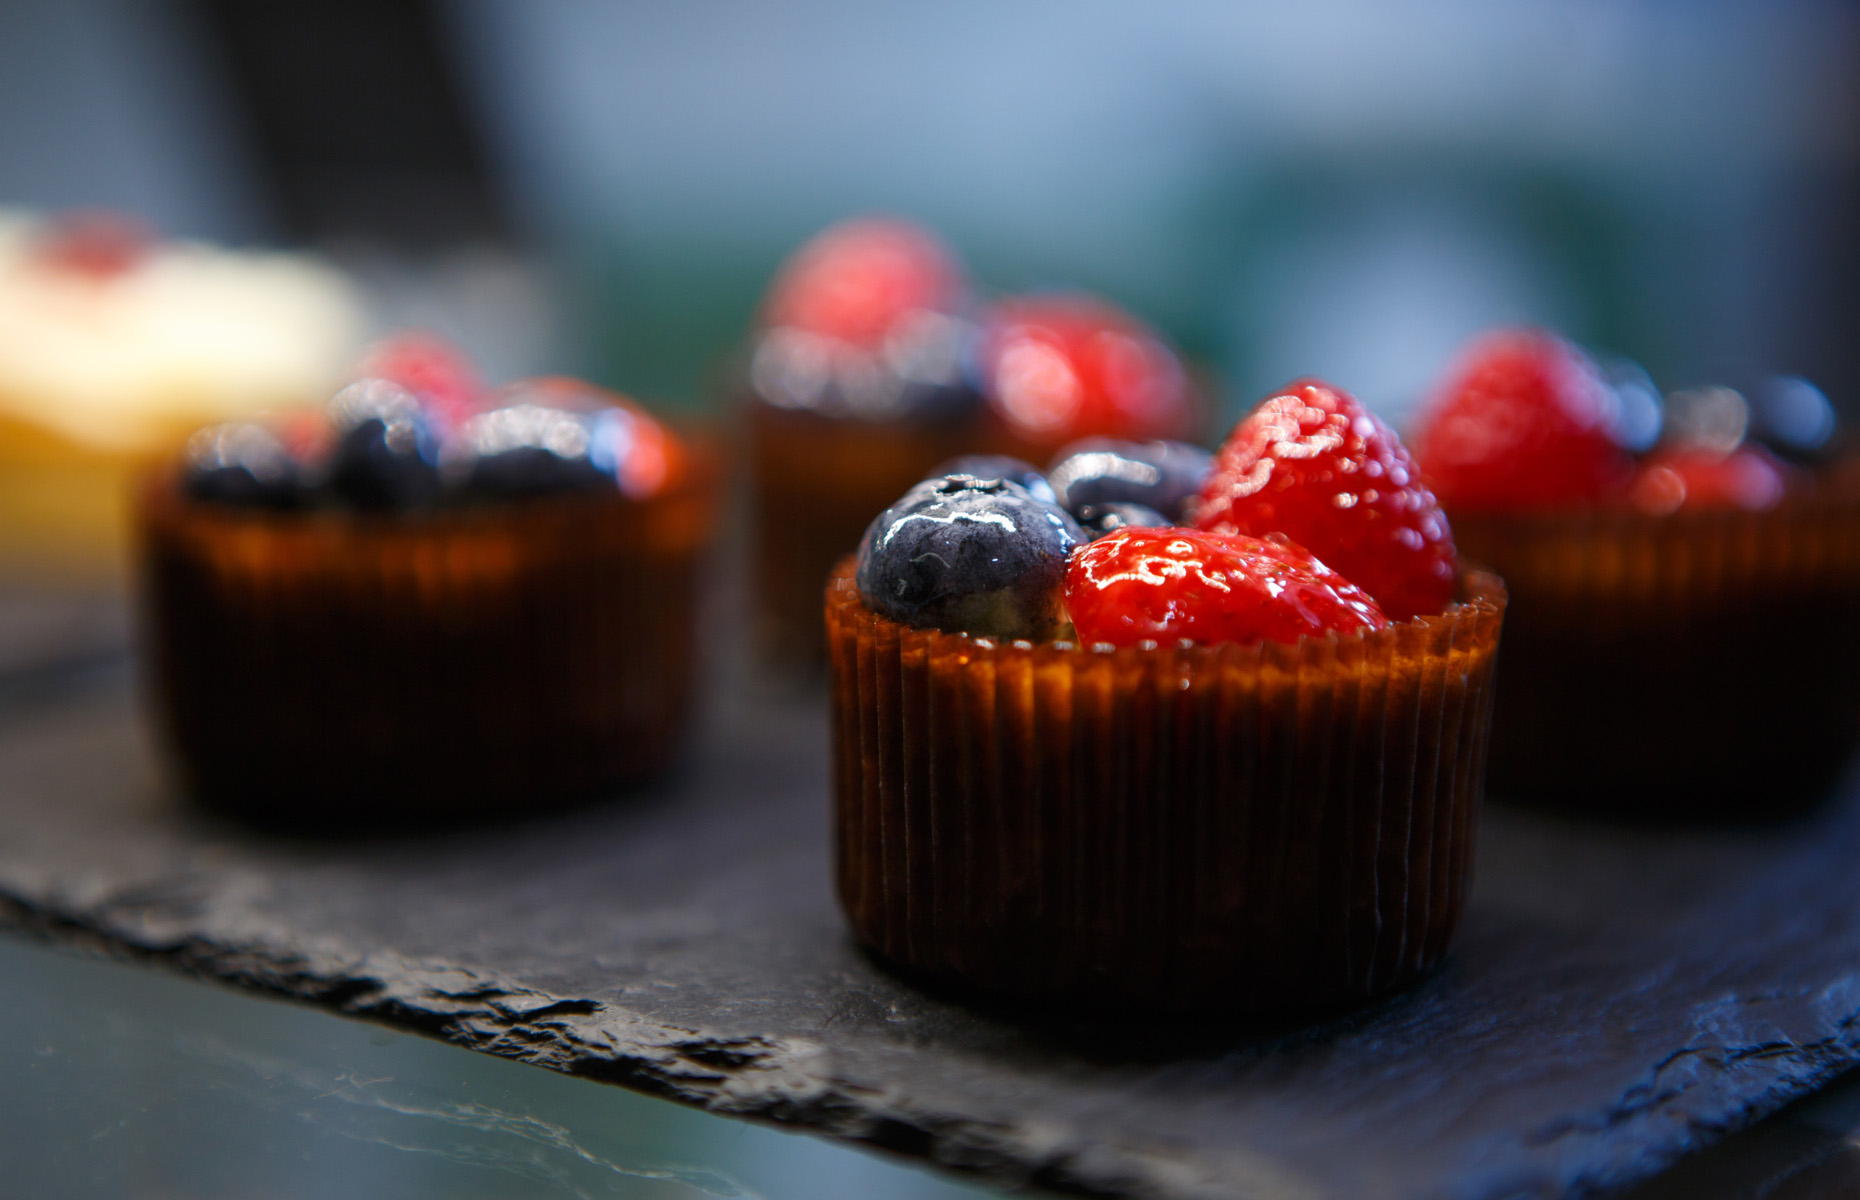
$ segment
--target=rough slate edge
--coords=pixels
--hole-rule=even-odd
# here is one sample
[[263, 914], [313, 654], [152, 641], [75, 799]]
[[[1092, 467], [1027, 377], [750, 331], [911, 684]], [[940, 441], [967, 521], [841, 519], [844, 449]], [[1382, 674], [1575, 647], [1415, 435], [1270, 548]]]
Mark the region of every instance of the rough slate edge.
[[[1850, 865], [1860, 847], [1855, 804], [1834, 806], [1813, 826], [1739, 838], [1691, 836], [1677, 854], [1656, 835], [1607, 833], [1500, 814], [1482, 845], [1484, 885], [1456, 962], [1435, 985], [1357, 1020], [1272, 1041], [1224, 1036], [1225, 1052], [1187, 1056], [1137, 1045], [1080, 1053], [1104, 1028], [1017, 1029], [920, 996], [871, 970], [830, 933], [812, 944], [850, 978], [850, 998], [870, 1005], [860, 1037], [897, 1020], [908, 1036], [876, 1049], [729, 1028], [730, 1013], [679, 1022], [656, 1019], [536, 973], [488, 971], [421, 955], [365, 951], [324, 936], [292, 947], [292, 932], [267, 925], [265, 866], [309, 876], [312, 885], [372, 877], [384, 863], [411, 870], [408, 844], [354, 854], [281, 852], [169, 811], [139, 782], [101, 810], [106, 826], [171, 837], [167, 845], [81, 844], [81, 870], [26, 845], [0, 846], [0, 892], [12, 897], [5, 919], [59, 937], [78, 935], [206, 974], [438, 1034], [469, 1046], [655, 1091], [725, 1112], [789, 1121], [969, 1169], [1076, 1190], [1165, 1196], [1394, 1195], [1540, 1195], [1629, 1181], [1811, 1089], [1855, 1059], [1860, 949]], [[1491, 1054], [1518, 1053], [1516, 1029], [1539, 1027], [1539, 1047], [1593, 1060], [1594, 1041], [1637, 1040], [1641, 1003], [1678, 989], [1687, 1026], [1638, 1064], [1596, 1099], [1587, 1062], [1567, 1072], [1590, 1103], [1561, 1113], [1505, 1111], [1546, 1078], [1541, 1060], [1498, 1071], [1500, 1087], [1477, 1106], [1503, 1118], [1480, 1139], [1446, 1142], [1457, 1155], [1441, 1175], [1441, 1142], [1428, 1140], [1426, 1094], [1410, 1091], [1331, 1120], [1317, 1141], [1280, 1157], [1247, 1148], [1214, 1159], [1187, 1146], [1025, 1120], [1012, 1104], [987, 1112], [884, 1084], [885, 1057], [930, 1060], [980, 1050], [1079, 1090], [1133, 1071], [1150, 1091], [1136, 1101], [1112, 1087], [1115, 1133], [1211, 1076], [1214, 1096], [1244, 1088], [1278, 1106], [1274, 1077], [1325, 1084], [1326, 1059], [1344, 1058], [1350, 1088], [1330, 1087], [1320, 1100], [1363, 1099], [1361, 1078], [1392, 1074], [1417, 1040], [1439, 1046], [1420, 1059], [1422, 1084], [1440, 1091]], [[26, 735], [0, 736], [0, 779], [82, 803], [124, 782], [110, 765], [146, 775], [118, 700], [32, 718]], [[734, 764], [769, 768], [789, 792], [818, 772], [817, 720], [762, 711], [755, 726], [766, 735]], [[1381, 1152], [1374, 1179], [1353, 1178], [1346, 1162], [1319, 1179], [1309, 1169], [1389, 1124], [1420, 1121], [1412, 1152], [1433, 1175]], [[677, 823], [674, 810], [646, 799], [627, 817], [598, 816], [495, 838], [559, 853], [566, 835], [642, 820]], [[784, 867], [795, 880], [825, 875], [817, 824], [800, 835], [814, 852]], [[32, 772], [33, 727], [47, 740], [77, 738]], [[0, 797], [0, 819], [32, 840], [17, 798]], [[1583, 991], [1582, 972], [1599, 972], [1622, 1011]], [[421, 862], [460, 849], [456, 840], [411, 844]], [[768, 836], [745, 809], [733, 818], [751, 842]], [[1310, 1141], [1311, 1129], [1271, 1129], [1265, 1132]], [[1793, 971], [1776, 979], [1776, 957]]]

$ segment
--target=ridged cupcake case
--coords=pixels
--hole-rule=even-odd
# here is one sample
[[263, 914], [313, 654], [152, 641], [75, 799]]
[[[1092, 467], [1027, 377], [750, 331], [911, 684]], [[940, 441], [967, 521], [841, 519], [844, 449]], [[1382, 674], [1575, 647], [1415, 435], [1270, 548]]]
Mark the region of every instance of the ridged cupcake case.
[[845, 565], [828, 586], [839, 898], [857, 938], [905, 971], [976, 993], [1087, 1008], [1267, 1015], [1345, 1007], [1410, 983], [1441, 961], [1461, 914], [1470, 880], [1505, 591], [1495, 576], [1468, 571], [1461, 605], [1360, 636], [1262, 644], [1080, 650], [913, 629], [871, 612], [861, 600]]
[[138, 511], [143, 633], [157, 718], [183, 784], [209, 806], [268, 824], [350, 827], [517, 814], [555, 807], [656, 775], [674, 759], [693, 697], [700, 582], [717, 515], [716, 462], [701, 451], [684, 479], [649, 499], [567, 496], [430, 514], [252, 511], [189, 500], [170, 471], [147, 481]]
[[1618, 818], [1670, 820], [1767, 819], [1798, 811], [1820, 798], [1860, 741], [1860, 506], [1845, 490], [1830, 487], [1763, 512], [1715, 510], [1653, 516], [1626, 511], [1494, 516], [1455, 512], [1451, 520], [1462, 553], [1502, 573], [1512, 597], [1493, 736], [1492, 793]]

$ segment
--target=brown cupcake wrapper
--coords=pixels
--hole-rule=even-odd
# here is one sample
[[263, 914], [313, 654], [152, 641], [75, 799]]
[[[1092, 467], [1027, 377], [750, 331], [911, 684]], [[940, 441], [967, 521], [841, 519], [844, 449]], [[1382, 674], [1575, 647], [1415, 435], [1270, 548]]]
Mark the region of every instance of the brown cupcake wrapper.
[[169, 472], [148, 481], [138, 511], [143, 630], [155, 708], [180, 776], [201, 801], [244, 817], [279, 824], [344, 826], [517, 813], [551, 807], [657, 774], [676, 754], [692, 699], [699, 579], [716, 520], [716, 467], [709, 451], [699, 450], [687, 480], [644, 502], [608, 497], [562, 497], [441, 514], [401, 516], [247, 511], [187, 500]]
[[1304, 1012], [1361, 1001], [1411, 981], [1440, 961], [1457, 924], [1469, 882], [1505, 588], [1494, 576], [1469, 572], [1463, 605], [1364, 636], [1265, 644], [1076, 650], [908, 628], [866, 609], [846, 566], [828, 586], [825, 618], [831, 650], [839, 895], [856, 937], [884, 957], [920, 975], [987, 993], [1082, 1006], [1260, 1014]]
[[820, 592], [836, 563], [856, 549], [868, 523], [941, 462], [976, 449], [980, 438], [977, 420], [869, 420], [779, 409], [753, 400], [747, 406], [753, 498], [752, 551], [754, 562], [758, 643], [767, 657], [789, 666], [817, 668], [826, 655], [820, 618]]
[[1553, 806], [1636, 819], [1761, 818], [1794, 812], [1821, 796], [1860, 738], [1860, 505], [1831, 490], [1762, 512], [1712, 511], [1654, 516], [1625, 511], [1530, 515], [1450, 514], [1460, 552], [1503, 575], [1512, 598], [1493, 734], [1491, 791]]

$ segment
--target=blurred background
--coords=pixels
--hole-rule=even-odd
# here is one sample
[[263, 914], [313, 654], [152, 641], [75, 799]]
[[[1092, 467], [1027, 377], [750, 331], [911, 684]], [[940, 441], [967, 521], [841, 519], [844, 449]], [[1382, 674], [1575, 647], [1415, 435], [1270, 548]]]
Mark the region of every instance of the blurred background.
[[942, 232], [992, 290], [1067, 283], [1100, 291], [1158, 324], [1219, 380], [1230, 411], [1295, 374], [1321, 373], [1399, 418], [1469, 333], [1499, 322], [1542, 321], [1605, 352], [1638, 358], [1667, 389], [1746, 365], [1807, 376], [1845, 409], [1860, 385], [1860, 53], [1860, 10], [1815, 2], [1583, 2], [1243, 5], [1203, 0], [1140, 7], [1047, 0], [907, 6], [819, 0], [773, 6], [714, 0], [668, 5], [562, 0], [337, 0], [312, 6], [250, 5], [228, 0], [0, 0], [0, 207], [119, 209], [175, 236], [320, 250], [361, 281], [371, 325], [423, 324], [464, 339], [495, 377], [542, 369], [579, 371], [664, 406], [705, 407], [774, 267], [801, 239], [839, 216], [875, 210], [917, 217]]

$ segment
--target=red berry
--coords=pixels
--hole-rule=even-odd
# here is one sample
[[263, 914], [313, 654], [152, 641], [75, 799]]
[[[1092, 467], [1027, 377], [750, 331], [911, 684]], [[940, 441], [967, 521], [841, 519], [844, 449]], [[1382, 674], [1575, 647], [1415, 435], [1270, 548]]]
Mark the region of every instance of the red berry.
[[1771, 454], [1756, 446], [1743, 446], [1726, 455], [1696, 450], [1669, 450], [1657, 452], [1642, 464], [1630, 488], [1629, 498], [1636, 508], [1656, 516], [1682, 509], [1729, 508], [1760, 510], [1771, 508], [1781, 500], [1787, 487], [1787, 468]]
[[1397, 436], [1349, 394], [1307, 379], [1266, 400], [1238, 424], [1217, 455], [1215, 467], [1193, 509], [1195, 526], [1224, 533], [1261, 537], [1276, 531], [1307, 547], [1376, 598], [1382, 610], [1397, 621], [1443, 610], [1452, 598], [1459, 570], [1450, 528], [1432, 493], [1418, 481], [1413, 463]]
[[486, 389], [472, 362], [460, 349], [435, 334], [405, 331], [371, 347], [357, 373], [360, 377], [383, 378], [401, 386], [418, 398], [425, 411], [435, 415], [446, 430], [456, 428], [483, 407]]
[[1076, 295], [1049, 295], [1007, 300], [991, 314], [983, 340], [981, 372], [990, 404], [1015, 437], [1034, 446], [1056, 447], [1081, 438], [1098, 436], [1137, 441], [1186, 438], [1195, 426], [1195, 404], [1184, 370], [1172, 349], [1134, 318], [1095, 298]]
[[959, 306], [963, 288], [961, 271], [950, 252], [926, 230], [897, 219], [865, 218], [834, 225], [802, 246], [784, 265], [765, 302], [762, 321], [765, 326], [794, 328], [868, 348], [876, 347], [901, 319], [917, 311], [948, 312]]
[[1289, 540], [1231, 536], [1184, 528], [1132, 528], [1117, 531], [1073, 552], [1067, 564], [1065, 590], [1066, 606], [1084, 644], [1130, 645], [1146, 640], [1190, 639], [1202, 643], [1276, 641], [1294, 643], [1301, 637], [1386, 628], [1388, 619], [1370, 596]]
[[1413, 440], [1416, 460], [1443, 504], [1451, 508], [1498, 510], [1573, 506], [1597, 502], [1617, 493], [1631, 475], [1632, 462], [1608, 431], [1617, 399], [1597, 368], [1580, 350], [1554, 335], [1528, 329], [1487, 334], [1468, 349], [1423, 413]]
[[127, 273], [149, 258], [160, 239], [146, 225], [132, 218], [105, 211], [78, 211], [60, 215], [34, 238], [30, 252], [34, 261], [54, 269], [102, 281]]

